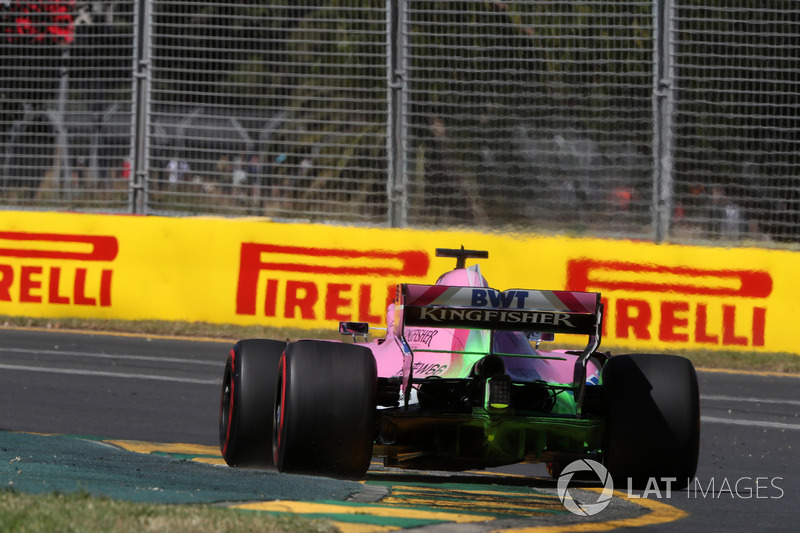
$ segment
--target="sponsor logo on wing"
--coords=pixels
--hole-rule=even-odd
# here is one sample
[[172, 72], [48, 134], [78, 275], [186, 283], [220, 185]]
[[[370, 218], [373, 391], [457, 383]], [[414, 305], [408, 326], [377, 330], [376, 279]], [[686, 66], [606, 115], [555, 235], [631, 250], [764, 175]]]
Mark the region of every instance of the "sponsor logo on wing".
[[596, 313], [598, 295], [595, 293], [568, 291], [528, 290], [507, 290], [502, 292], [491, 289], [472, 289], [470, 303], [466, 306], [473, 307], [487, 307], [501, 309], [523, 309], [543, 311], [556, 311], [586, 313]]
[[529, 291], [515, 290], [510, 290], [503, 292], [494, 290], [478, 289], [472, 289], [470, 307], [488, 307], [508, 309], [514, 308], [519, 309], [524, 309], [526, 300], [529, 295]]
[[452, 322], [456, 321], [481, 323], [486, 322], [499, 322], [526, 325], [543, 325], [541, 324], [573, 328], [577, 327], [571, 322], [572, 316], [566, 313], [556, 313], [521, 310], [479, 309], [435, 308], [422, 307], [419, 312], [419, 319], [424, 321], [437, 322]]

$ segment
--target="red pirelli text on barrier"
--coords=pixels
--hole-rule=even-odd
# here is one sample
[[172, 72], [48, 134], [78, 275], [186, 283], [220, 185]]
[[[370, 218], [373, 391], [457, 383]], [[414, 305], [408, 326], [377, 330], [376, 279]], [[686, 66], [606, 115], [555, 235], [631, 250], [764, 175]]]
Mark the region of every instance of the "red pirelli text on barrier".
[[[379, 324], [382, 319], [381, 313], [371, 311], [373, 297], [387, 303], [393, 301], [393, 288], [398, 281], [410, 277], [423, 277], [427, 274], [430, 262], [428, 255], [422, 251], [365, 251], [349, 249], [317, 248], [251, 243], [243, 243], [241, 247], [239, 278], [237, 286], [236, 314], [306, 320], [322, 319], [329, 320], [356, 320]], [[265, 287], [259, 295], [259, 287]]]
[[728, 346], [764, 346], [767, 327], [767, 300], [774, 288], [770, 273], [760, 270], [728, 269], [718, 270], [586, 259], [570, 260], [567, 266], [567, 285], [570, 290], [601, 292], [606, 310], [603, 335], [619, 339], [653, 340], [681, 344], [700, 344]]
[[118, 253], [119, 247], [117, 239], [111, 236], [18, 232], [0, 232], [0, 302], [93, 306], [110, 307], [111, 303], [113, 269], [109, 268]]

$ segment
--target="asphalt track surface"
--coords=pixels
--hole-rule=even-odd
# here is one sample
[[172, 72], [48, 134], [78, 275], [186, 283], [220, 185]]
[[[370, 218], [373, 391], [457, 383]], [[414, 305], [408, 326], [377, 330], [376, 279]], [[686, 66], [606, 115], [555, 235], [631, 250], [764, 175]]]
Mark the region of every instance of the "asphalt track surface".
[[[431, 499], [461, 501], [448, 510], [453, 520], [443, 519], [431, 511], [395, 519], [372, 515], [375, 524], [440, 531], [518, 530], [541, 525], [569, 524], [582, 528], [581, 518], [564, 511], [540, 465], [517, 465], [497, 470], [496, 475], [476, 474], [460, 476], [438, 473], [400, 473], [376, 468], [368, 472], [366, 490], [359, 484], [324, 479], [251, 472], [198, 463], [214, 462], [221, 374], [230, 343], [146, 337], [0, 328], [0, 481], [4, 486], [25, 478], [29, 484], [17, 483], [19, 491], [69, 490], [70, 477], [83, 465], [104, 483], [111, 483], [123, 498], [162, 501], [249, 501], [284, 500], [281, 505], [261, 509], [323, 515], [331, 511], [322, 503], [302, 505], [294, 501], [340, 502], [355, 497], [348, 505], [365, 505], [382, 497], [381, 503], [432, 508]], [[653, 488], [645, 493], [618, 486], [614, 504], [591, 519], [600, 522], [588, 530], [604, 530], [624, 524], [642, 531], [753, 531], [796, 531], [800, 522], [800, 460], [800, 376], [700, 371], [702, 422], [700, 462], [696, 478], [687, 490], [669, 492]], [[168, 472], [178, 484], [168, 488], [147, 485], [146, 472]], [[478, 509], [492, 519], [491, 527], [474, 519]], [[46, 433], [73, 437], [26, 435], [9, 432]], [[510, 512], [515, 508], [537, 508], [538, 512]]]

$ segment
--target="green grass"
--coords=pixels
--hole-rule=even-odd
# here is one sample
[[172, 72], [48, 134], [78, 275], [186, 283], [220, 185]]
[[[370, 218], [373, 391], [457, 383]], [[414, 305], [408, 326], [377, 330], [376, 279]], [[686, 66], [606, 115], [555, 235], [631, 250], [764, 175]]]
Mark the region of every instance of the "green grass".
[[683, 350], [671, 352], [689, 358], [697, 368], [737, 370], [772, 372], [792, 374], [800, 373], [800, 355], [785, 353], [768, 353], [698, 350], [690, 351]]
[[158, 532], [183, 533], [270, 533], [275, 532], [324, 533], [338, 531], [335, 527], [323, 521], [309, 520], [292, 514], [278, 515], [241, 511], [208, 505], [159, 505], [132, 503], [80, 493], [36, 495], [20, 493], [7, 489], [0, 492], [0, 531], [20, 533], [54, 533], [135, 532], [139, 533]]
[[126, 333], [161, 336], [174, 336], [195, 339], [218, 339], [232, 342], [239, 339], [254, 338], [295, 339], [306, 338], [347, 339], [333, 329], [316, 330], [267, 327], [269, 326], [245, 326], [229, 324], [212, 324], [200, 322], [132, 321], [112, 320], [93, 320], [73, 318], [54, 319], [0, 316], [0, 325], [8, 327], [19, 327], [40, 328], [56, 330], [74, 330], [83, 332]]

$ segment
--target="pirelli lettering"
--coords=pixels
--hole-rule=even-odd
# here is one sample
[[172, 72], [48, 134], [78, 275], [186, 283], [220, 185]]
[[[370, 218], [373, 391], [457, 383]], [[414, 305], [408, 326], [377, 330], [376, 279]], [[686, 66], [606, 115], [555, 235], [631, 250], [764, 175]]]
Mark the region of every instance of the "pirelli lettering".
[[600, 260], [584, 258], [568, 261], [568, 289], [581, 291], [592, 290], [602, 291], [604, 304], [607, 311], [603, 336], [612, 340], [657, 341], [677, 346], [763, 347], [767, 345], [767, 333], [769, 329], [769, 305], [774, 283], [770, 273], [764, 270], [732, 268], [728, 269], [697, 268]]
[[113, 265], [118, 253], [119, 245], [116, 237], [109, 235], [91, 235], [0, 231], [0, 307], [5, 303], [101, 307], [111, 307], [112, 300]]
[[380, 326], [383, 319], [381, 312], [393, 300], [395, 287], [394, 279], [398, 277], [421, 277], [427, 275], [430, 262], [426, 252], [417, 250], [393, 251], [368, 251], [345, 248], [317, 248], [259, 243], [241, 243], [235, 314], [294, 320], [300, 323], [317, 320], [345, 321], [356, 320]]
[[589, 314], [527, 310], [513, 310], [437, 307], [424, 307], [406, 306], [404, 310], [404, 321], [407, 326], [417, 326], [505, 330], [535, 330], [562, 333], [584, 333], [593, 332], [595, 325], [595, 316]]

